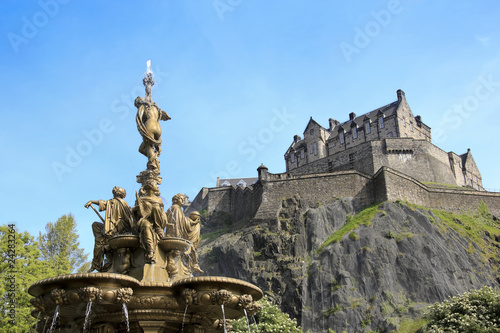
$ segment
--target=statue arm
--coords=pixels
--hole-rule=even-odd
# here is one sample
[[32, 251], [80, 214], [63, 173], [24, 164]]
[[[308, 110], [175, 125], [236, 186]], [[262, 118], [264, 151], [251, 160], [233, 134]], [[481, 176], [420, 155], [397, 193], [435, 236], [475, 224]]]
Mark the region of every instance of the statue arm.
[[99, 205], [99, 200], [90, 200], [92, 201], [88, 201], [84, 206], [85, 208], [89, 208], [91, 204]]

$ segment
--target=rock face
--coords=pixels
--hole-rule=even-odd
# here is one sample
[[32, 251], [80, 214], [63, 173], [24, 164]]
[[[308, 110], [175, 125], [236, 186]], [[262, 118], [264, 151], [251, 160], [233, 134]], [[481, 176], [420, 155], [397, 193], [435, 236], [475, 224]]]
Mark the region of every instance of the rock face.
[[[420, 309], [448, 297], [487, 285], [499, 287], [489, 263], [481, 254], [481, 250], [476, 244], [444, 225], [432, 212], [422, 209], [413, 209], [403, 204], [386, 202], [380, 205], [368, 223], [348, 232], [339, 240], [317, 251], [329, 235], [342, 228], [361, 208], [352, 198], [339, 199], [326, 206], [312, 208], [298, 197], [283, 200], [277, 219], [241, 221], [226, 227], [225, 232], [215, 237], [207, 237], [199, 248], [201, 265], [209, 275], [223, 275], [248, 281], [257, 285], [280, 305], [282, 310], [298, 320], [304, 332], [328, 332], [329, 328], [337, 332], [366, 332], [373, 331], [388, 332], [397, 327], [401, 318], [420, 315]], [[213, 231], [213, 225], [220, 229], [220, 215], [206, 219], [204, 233]]]

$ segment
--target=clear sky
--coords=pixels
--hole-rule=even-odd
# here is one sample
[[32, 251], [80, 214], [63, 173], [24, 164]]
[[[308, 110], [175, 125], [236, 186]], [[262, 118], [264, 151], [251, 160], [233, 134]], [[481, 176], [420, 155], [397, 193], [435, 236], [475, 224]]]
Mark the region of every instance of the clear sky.
[[500, 189], [499, 169], [500, 41], [500, 3], [496, 1], [426, 0], [354, 1], [271, 1], [255, 0], [145, 1], [45, 0], [35, 1], [1, 0], [0, 5], [0, 95], [1, 101], [0, 159], [1, 195], [0, 223], [12, 223], [34, 235], [63, 214], [73, 213], [78, 223], [81, 244], [91, 253], [93, 240], [90, 224], [96, 220], [95, 213], [82, 207], [88, 200], [109, 199], [114, 185], [124, 187], [128, 193], [127, 200], [132, 206], [137, 189], [136, 177], [146, 166], [146, 158], [137, 151], [142, 138], [136, 130], [134, 98], [144, 95], [142, 80], [149, 58], [157, 81], [153, 89], [153, 100], [173, 118], [163, 123], [161, 166], [163, 182], [160, 188], [167, 207], [173, 194], [181, 192], [193, 199], [202, 186], [215, 186], [216, 177], [254, 177], [258, 166], [263, 162], [273, 174], [285, 171], [283, 155], [297, 133], [301, 136], [310, 116], [327, 128], [329, 117], [345, 122], [350, 112], [361, 114], [395, 101], [397, 89], [403, 89], [413, 113], [433, 129], [433, 142], [443, 149], [461, 154], [470, 148], [483, 176], [483, 185], [490, 189]]

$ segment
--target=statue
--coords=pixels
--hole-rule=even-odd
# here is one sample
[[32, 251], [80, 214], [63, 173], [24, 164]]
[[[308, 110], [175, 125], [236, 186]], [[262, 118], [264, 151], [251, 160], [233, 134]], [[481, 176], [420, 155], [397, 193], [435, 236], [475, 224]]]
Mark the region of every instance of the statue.
[[109, 200], [92, 200], [83, 205], [87, 208], [91, 207], [95, 210], [96, 209], [90, 205], [98, 205], [99, 211], [107, 211], [104, 219], [96, 212], [103, 222], [95, 222], [92, 224], [92, 228], [95, 240], [94, 249], [94, 255], [89, 273], [94, 270], [99, 271], [105, 271], [109, 269], [108, 265], [103, 266], [104, 255], [105, 253], [108, 239], [115, 234], [127, 233], [132, 231], [132, 225], [133, 221], [131, 208], [124, 199], [126, 196], [126, 192], [123, 188], [115, 186], [112, 191], [113, 194], [113, 198]]
[[172, 206], [166, 211], [167, 225], [167, 235], [175, 237], [179, 237], [189, 241], [191, 244], [190, 255], [191, 259], [190, 264], [190, 268], [201, 273], [203, 272], [198, 265], [197, 255], [196, 250], [198, 246], [200, 238], [200, 214], [196, 212], [191, 213], [189, 218], [185, 216], [181, 208], [184, 204], [185, 196], [179, 193], [172, 198]]
[[134, 104], [138, 109], [136, 117], [137, 128], [143, 139], [143, 141], [139, 148], [139, 152], [148, 158], [147, 169], [159, 170], [159, 157], [161, 153], [161, 127], [159, 121], [162, 120], [166, 121], [171, 119], [167, 113], [159, 108], [157, 104], [152, 101], [151, 92], [151, 86], [154, 85], [154, 80], [151, 73], [149, 71], [143, 81], [146, 88], [146, 98], [137, 97]]
[[166, 226], [166, 220], [163, 201], [159, 196], [160, 192], [158, 187], [154, 180], [148, 180], [142, 187], [138, 196], [136, 192], [136, 203], [133, 211], [136, 217], [137, 223], [136, 227], [139, 234], [141, 248], [142, 248], [146, 251], [146, 255], [145, 259], [146, 263], [156, 263], [155, 250], [157, 246], [158, 238], [164, 238], [164, 234], [163, 230]]

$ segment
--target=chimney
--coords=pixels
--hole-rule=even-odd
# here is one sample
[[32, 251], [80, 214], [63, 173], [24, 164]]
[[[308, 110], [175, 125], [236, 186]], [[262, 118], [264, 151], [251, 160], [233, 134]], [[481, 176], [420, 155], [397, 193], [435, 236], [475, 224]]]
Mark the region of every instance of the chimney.
[[298, 135], [294, 135], [294, 141], [295, 143], [301, 140], [301, 137]]
[[354, 112], [351, 112], [349, 115], [349, 120], [351, 120], [351, 121], [355, 119], [356, 115]]
[[418, 114], [415, 118], [416, 122], [418, 127], [421, 127], [422, 122], [420, 114], [419, 116]]
[[329, 118], [329, 130], [332, 131], [335, 126], [341, 123], [338, 122], [340, 121], [334, 120], [336, 119]]
[[403, 90], [399, 89], [397, 91], [397, 96], [398, 102], [400, 102], [405, 98], [405, 94]]

